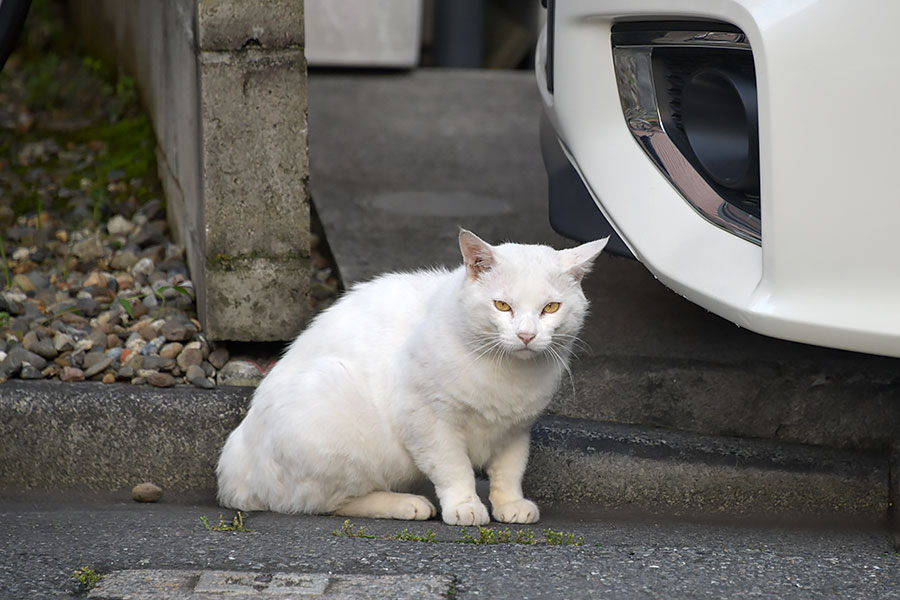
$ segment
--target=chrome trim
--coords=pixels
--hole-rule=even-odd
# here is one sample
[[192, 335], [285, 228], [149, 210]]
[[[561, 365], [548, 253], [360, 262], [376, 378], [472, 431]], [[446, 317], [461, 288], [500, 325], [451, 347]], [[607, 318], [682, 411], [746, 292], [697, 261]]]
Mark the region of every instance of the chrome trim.
[[738, 32], [705, 31], [701, 30], [683, 31], [636, 31], [616, 32], [611, 35], [614, 48], [655, 46], [676, 47], [693, 47], [702, 46], [735, 49], [750, 50], [750, 45], [744, 33]]
[[704, 179], [678, 149], [664, 130], [658, 107], [652, 71], [651, 53], [654, 47], [709, 47], [750, 50], [746, 36], [739, 32], [691, 31], [628, 31], [612, 33], [613, 53], [618, 90], [626, 123], [638, 143], [664, 175], [695, 210], [708, 221], [745, 240], [761, 246], [761, 224], [760, 219], [727, 202]]

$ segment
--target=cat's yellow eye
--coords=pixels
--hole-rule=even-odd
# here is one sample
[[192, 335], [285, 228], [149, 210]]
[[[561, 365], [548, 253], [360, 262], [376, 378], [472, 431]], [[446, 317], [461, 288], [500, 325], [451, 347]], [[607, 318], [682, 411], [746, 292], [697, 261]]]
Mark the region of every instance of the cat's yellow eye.
[[542, 312], [545, 314], [549, 314], [557, 312], [560, 307], [560, 302], [550, 302], [544, 307]]
[[501, 300], [495, 300], [494, 303], [495, 308], [500, 311], [507, 312], [511, 311], [511, 306], [507, 303]]

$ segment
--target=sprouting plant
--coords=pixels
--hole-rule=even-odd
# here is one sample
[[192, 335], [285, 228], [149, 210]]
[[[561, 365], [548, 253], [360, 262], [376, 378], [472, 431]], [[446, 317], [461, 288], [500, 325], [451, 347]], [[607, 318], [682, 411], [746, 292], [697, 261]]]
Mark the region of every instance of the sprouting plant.
[[345, 520], [339, 530], [333, 530], [332, 535], [339, 537], [375, 539], [376, 536], [367, 534], [365, 527], [360, 527], [359, 529], [355, 529], [355, 527], [349, 520]]
[[8, 262], [5, 251], [5, 241], [1, 234], [0, 236], [0, 259], [2, 259], [2, 265], [5, 281], [5, 287], [10, 289], [11, 285], [11, 280], [8, 266]]
[[3, 328], [9, 325], [10, 321], [10, 314], [5, 311], [0, 311], [0, 328]]
[[244, 525], [244, 516], [241, 511], [237, 511], [236, 515], [233, 518], [231, 523], [226, 523], [223, 518], [222, 514], [219, 515], [219, 522], [215, 525], [210, 524], [206, 516], [201, 516], [200, 519], [207, 530], [213, 531], [236, 532], [252, 532], [256, 530], [246, 528]]
[[574, 545], [579, 546], [584, 544], [584, 536], [577, 536], [573, 533], [561, 532], [555, 532], [549, 527], [545, 532], [545, 538], [547, 543], [551, 545]]
[[163, 294], [167, 290], [172, 289], [190, 299], [194, 298], [188, 289], [182, 286], [176, 285], [163, 285], [149, 293], [137, 296], [129, 297], [117, 297], [116, 301], [125, 311], [131, 319], [135, 318], [133, 302], [138, 301], [152, 294], [159, 299], [160, 304], [154, 318], [158, 318], [165, 309], [166, 299]]
[[79, 582], [79, 583], [86, 591], [94, 588], [97, 584], [102, 579], [103, 575], [99, 573], [87, 566], [84, 566], [76, 570], [71, 574], [71, 578]]
[[534, 537], [534, 532], [529, 529], [527, 530], [519, 530], [516, 534], [516, 536], [512, 543], [527, 545], [533, 545], [537, 543]]
[[407, 527], [393, 536], [393, 539], [404, 541], [427, 542], [436, 542], [436, 534], [429, 528], [422, 536], [411, 532]]
[[495, 544], [510, 543], [511, 534], [508, 528], [503, 530], [495, 531], [492, 529], [479, 526], [477, 538], [469, 534], [465, 527], [462, 528], [461, 533], [462, 539], [458, 540], [462, 543], [481, 544]]
[[43, 219], [43, 203], [42, 198], [39, 193], [36, 198], [36, 228], [38, 231], [42, 231]]

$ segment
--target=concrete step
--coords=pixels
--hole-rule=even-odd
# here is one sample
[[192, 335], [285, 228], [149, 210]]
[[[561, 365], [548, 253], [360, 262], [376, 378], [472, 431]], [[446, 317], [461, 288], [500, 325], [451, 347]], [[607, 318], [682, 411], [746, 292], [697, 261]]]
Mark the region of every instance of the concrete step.
[[[885, 516], [889, 502], [889, 460], [886, 454], [854, 452], [795, 444], [691, 434], [558, 417], [545, 417], [535, 425], [526, 491], [540, 501], [670, 513], [784, 516], [791, 515], [850, 517], [873, 522]], [[212, 490], [215, 486], [215, 462], [224, 439], [244, 415], [253, 388], [219, 388], [210, 392], [187, 387], [163, 389], [141, 386], [13, 381], [0, 388], [0, 487], [19, 488], [104, 490], [129, 489], [142, 481], [153, 481], [168, 491]]]

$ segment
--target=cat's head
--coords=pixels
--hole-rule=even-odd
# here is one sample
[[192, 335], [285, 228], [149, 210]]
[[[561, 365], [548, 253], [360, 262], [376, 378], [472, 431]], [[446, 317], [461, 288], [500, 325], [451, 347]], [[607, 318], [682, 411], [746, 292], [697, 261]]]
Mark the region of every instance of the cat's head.
[[466, 277], [462, 302], [465, 313], [466, 335], [478, 352], [529, 359], [556, 351], [566, 353], [576, 338], [586, 315], [588, 303], [581, 289], [582, 278], [590, 270], [593, 261], [605, 247], [608, 238], [587, 243], [577, 247], [558, 251], [543, 245], [504, 244], [491, 246], [469, 231], [460, 230], [459, 242], [465, 265]]

